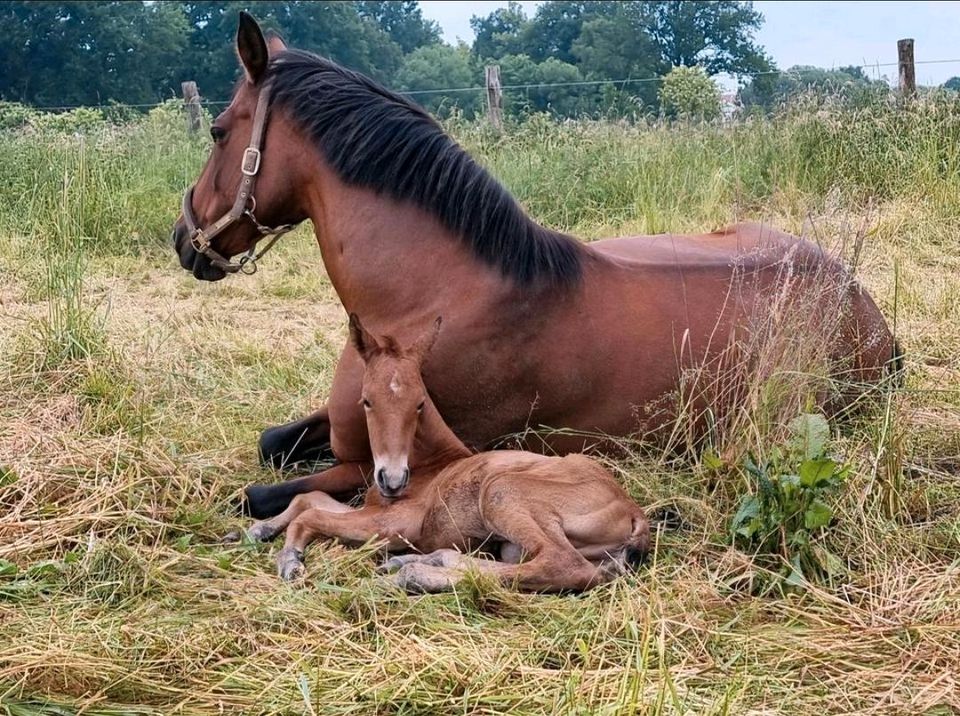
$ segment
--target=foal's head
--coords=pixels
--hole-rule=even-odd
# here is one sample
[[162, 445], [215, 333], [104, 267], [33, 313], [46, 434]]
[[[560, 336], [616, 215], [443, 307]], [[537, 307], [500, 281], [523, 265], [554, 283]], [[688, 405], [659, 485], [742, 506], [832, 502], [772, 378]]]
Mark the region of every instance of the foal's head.
[[416, 341], [410, 347], [401, 347], [390, 337], [376, 337], [366, 331], [355, 314], [350, 314], [350, 333], [353, 344], [365, 363], [361, 399], [366, 415], [370, 445], [374, 460], [375, 483], [384, 497], [397, 497], [405, 489], [410, 477], [409, 459], [413, 450], [415, 438], [428, 397], [421, 373], [422, 362], [436, 340], [441, 324], [440, 318]]
[[[263, 236], [257, 225], [271, 227], [297, 223], [306, 217], [296, 202], [297, 168], [304, 151], [283, 116], [266, 114], [259, 156], [255, 150], [248, 151], [254, 132], [256, 110], [267, 80], [269, 63], [273, 56], [287, 49], [279, 36], [265, 37], [255, 19], [241, 11], [236, 43], [236, 48], [244, 76], [237, 85], [231, 103], [213, 122], [210, 128], [212, 143], [211, 153], [199, 177], [184, 202], [184, 210], [174, 226], [172, 240], [182, 266], [201, 280], [219, 280], [227, 274], [208, 255], [198, 252], [185, 216], [189, 212], [192, 223], [204, 233], [212, 233], [220, 219], [235, 211], [238, 217], [210, 238], [210, 248], [226, 259], [250, 250]], [[254, 176], [252, 195], [243, 200], [239, 195], [245, 176]]]

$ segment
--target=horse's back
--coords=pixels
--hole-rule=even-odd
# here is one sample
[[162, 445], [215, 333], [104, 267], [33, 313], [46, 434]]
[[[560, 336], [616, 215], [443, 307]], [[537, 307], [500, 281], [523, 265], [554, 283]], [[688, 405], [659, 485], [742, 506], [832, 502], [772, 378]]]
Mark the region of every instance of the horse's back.
[[589, 244], [589, 249], [603, 257], [641, 266], [693, 267], [728, 266], [735, 262], [750, 259], [766, 262], [778, 261], [790, 253], [809, 259], [812, 255], [822, 259], [823, 253], [810, 242], [759, 223], [745, 222], [726, 227], [710, 233], [689, 235], [671, 233], [623, 237], [599, 240]]

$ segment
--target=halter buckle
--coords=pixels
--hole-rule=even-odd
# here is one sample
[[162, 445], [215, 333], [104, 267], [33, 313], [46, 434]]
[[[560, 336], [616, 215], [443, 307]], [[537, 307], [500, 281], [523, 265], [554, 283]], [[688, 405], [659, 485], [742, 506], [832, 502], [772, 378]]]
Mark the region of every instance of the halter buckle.
[[202, 254], [206, 253], [208, 247], [210, 242], [205, 235], [202, 229], [197, 228], [190, 238], [190, 242], [192, 246], [198, 253]]
[[239, 260], [238, 264], [240, 272], [246, 275], [254, 275], [257, 271], [257, 263], [254, 257], [248, 254], [244, 254]]
[[247, 176], [255, 176], [259, 171], [261, 160], [261, 153], [259, 149], [255, 147], [247, 147], [244, 152], [241, 168], [242, 173]]

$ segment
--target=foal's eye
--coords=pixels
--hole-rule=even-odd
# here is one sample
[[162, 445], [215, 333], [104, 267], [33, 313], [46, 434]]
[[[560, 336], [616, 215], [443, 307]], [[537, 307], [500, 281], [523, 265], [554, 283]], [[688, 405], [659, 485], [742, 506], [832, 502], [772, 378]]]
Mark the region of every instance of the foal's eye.
[[423, 410], [425, 405], [425, 401], [421, 401], [417, 407], [417, 412], [421, 414]]
[[210, 129], [210, 134], [214, 143], [220, 144], [226, 137], [227, 133], [225, 129], [216, 125], [212, 125]]
[[367, 399], [363, 398], [361, 402], [362, 402], [362, 406], [366, 409], [370, 409], [372, 406], [371, 402]]

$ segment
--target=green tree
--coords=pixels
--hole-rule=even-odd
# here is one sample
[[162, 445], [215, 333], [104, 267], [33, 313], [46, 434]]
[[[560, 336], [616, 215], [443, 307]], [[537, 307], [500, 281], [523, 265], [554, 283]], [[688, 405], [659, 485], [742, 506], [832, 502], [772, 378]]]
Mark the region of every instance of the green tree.
[[357, 3], [360, 16], [374, 20], [378, 25], [392, 40], [398, 44], [404, 54], [408, 54], [421, 47], [441, 43], [441, 27], [434, 21], [429, 21], [424, 18], [419, 4], [416, 0], [388, 1], [382, 0], [364, 0]]
[[650, 32], [660, 51], [662, 59], [671, 67], [701, 65], [709, 75], [725, 72], [736, 75], [767, 70], [771, 64], [761, 48], [753, 41], [753, 33], [762, 25], [763, 15], [753, 8], [753, 2], [737, 2], [733, 0], [719, 0], [714, 2], [664, 1], [648, 3], [651, 19]]
[[[101, 104], [113, 99], [129, 103], [149, 103], [178, 94], [183, 80], [197, 80], [204, 96], [218, 100], [228, 98], [239, 72], [234, 46], [238, 12], [251, 4], [245, 1], [131, 2], [95, 0], [84, 2], [0, 2], [0, 21], [5, 29], [0, 42], [0, 98], [49, 105]], [[416, 2], [309, 2], [305, 0], [272, 0], [254, 3], [253, 11], [265, 28], [279, 31], [290, 45], [310, 49], [389, 83], [401, 65], [406, 51], [439, 42], [439, 28], [424, 19]]]
[[578, 64], [579, 58], [573, 48], [581, 34], [584, 22], [594, 17], [601, 17], [611, 12], [615, 12], [622, 3], [616, 2], [545, 2], [538, 8], [534, 17], [524, 29], [524, 51], [538, 63], [551, 57], [570, 64]]
[[469, 48], [463, 45], [456, 47], [444, 44], [435, 44], [418, 48], [405, 57], [402, 65], [397, 73], [394, 84], [398, 90], [417, 92], [411, 97], [438, 116], [447, 116], [453, 108], [459, 108], [467, 117], [473, 117], [482, 106], [482, 92], [435, 92], [421, 94], [420, 91], [468, 88], [482, 85], [482, 78], [472, 65]]
[[5, 29], [0, 41], [0, 98], [46, 105], [98, 104], [114, 98], [129, 103], [153, 102], [170, 94], [174, 81], [173, 70], [186, 44], [187, 24], [182, 9], [177, 5], [162, 3], [112, 2], [57, 3], [11, 2], [0, 4], [0, 21]]
[[[309, 2], [302, 0], [257, 2], [253, 10], [264, 29], [277, 30], [291, 46], [310, 50], [387, 82], [401, 65], [403, 53], [400, 46], [387, 35], [375, 19], [359, 14], [357, 4], [341, 2]], [[191, 30], [188, 48], [180, 65], [180, 79], [196, 79], [206, 96], [222, 98], [230, 96], [233, 83], [239, 75], [234, 45], [239, 10], [249, 8], [249, 3], [238, 0], [226, 2], [203, 0], [187, 4]]]
[[719, 88], [701, 67], [688, 67], [680, 66], [672, 69], [663, 80], [659, 92], [661, 107], [665, 114], [672, 118], [710, 120], [718, 118], [721, 113], [721, 96]]
[[955, 76], [948, 79], [945, 83], [941, 86], [946, 89], [956, 91], [960, 91], [960, 77]]
[[580, 36], [571, 48], [580, 61], [579, 66], [584, 76], [592, 80], [610, 79], [615, 80], [641, 80], [624, 84], [623, 90], [638, 99], [644, 105], [655, 106], [657, 98], [657, 83], [651, 80], [666, 72], [670, 68], [663, 60], [648, 28], [651, 20], [646, 3], [618, 3], [609, 13], [588, 19], [583, 25]]
[[865, 101], [877, 93], [885, 93], [890, 90], [885, 80], [870, 80], [860, 67], [844, 67], [832, 70], [811, 66], [793, 66], [784, 71], [756, 77], [740, 90], [740, 99], [745, 107], [755, 106], [770, 110], [805, 92], [813, 92], [819, 94], [834, 94], [853, 104]]
[[565, 116], [573, 116], [590, 113], [595, 109], [595, 102], [591, 99], [596, 96], [595, 88], [591, 88], [587, 92], [585, 87], [575, 84], [584, 81], [578, 67], [551, 57], [539, 64], [526, 55], [506, 55], [498, 60], [501, 70], [501, 81], [508, 89], [504, 90], [504, 110], [516, 116], [537, 112], [548, 112]]
[[469, 22], [476, 35], [472, 51], [479, 57], [485, 59], [494, 59], [513, 54], [528, 54], [525, 45], [525, 32], [530, 22], [519, 3], [511, 0], [506, 8], [499, 8], [485, 17], [473, 16]]
[[655, 80], [677, 66], [701, 66], [711, 75], [721, 72], [743, 75], [768, 70], [772, 65], [752, 36], [764, 19], [750, 1], [718, 0], [711, 2], [678, 1], [586, 2], [565, 2], [552, 0], [540, 4], [533, 18], [528, 19], [516, 2], [483, 18], [474, 17], [471, 22], [477, 34], [473, 52], [482, 59], [501, 58], [506, 55], [527, 55], [537, 64], [552, 58], [577, 67], [588, 80], [630, 80], [617, 93], [630, 92], [641, 105], [657, 106], [657, 88]]

